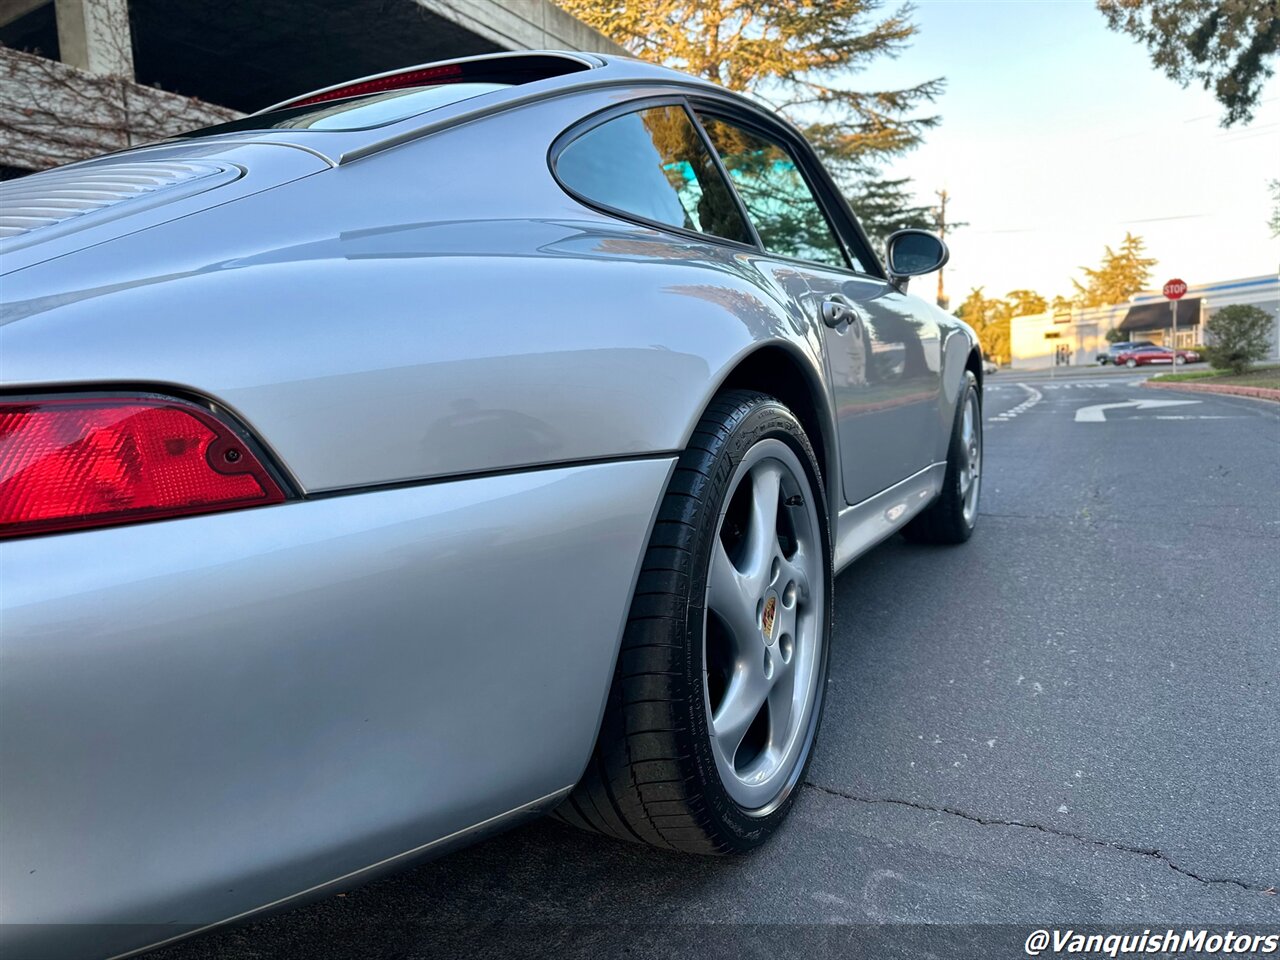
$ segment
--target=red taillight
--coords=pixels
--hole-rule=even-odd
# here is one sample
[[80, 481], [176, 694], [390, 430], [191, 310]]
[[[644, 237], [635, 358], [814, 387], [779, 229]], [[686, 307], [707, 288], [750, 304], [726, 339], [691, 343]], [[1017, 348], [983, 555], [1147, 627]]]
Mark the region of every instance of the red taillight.
[[450, 82], [461, 78], [464, 71], [461, 64], [451, 64], [436, 67], [413, 70], [355, 83], [323, 92], [289, 103], [290, 108], [356, 96], [382, 92], [433, 83]]
[[206, 410], [181, 400], [156, 397], [102, 397], [0, 401], [0, 538], [275, 503], [285, 500], [284, 492], [241, 438]]

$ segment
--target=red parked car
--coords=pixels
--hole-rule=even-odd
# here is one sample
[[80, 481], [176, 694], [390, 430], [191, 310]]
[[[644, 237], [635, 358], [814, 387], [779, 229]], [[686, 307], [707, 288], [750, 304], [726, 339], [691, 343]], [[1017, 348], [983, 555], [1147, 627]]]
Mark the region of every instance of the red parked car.
[[1181, 349], [1175, 351], [1165, 347], [1151, 345], [1139, 347], [1118, 353], [1113, 360], [1116, 365], [1122, 364], [1130, 368], [1141, 365], [1160, 364], [1180, 364], [1200, 362], [1203, 358], [1197, 351]]

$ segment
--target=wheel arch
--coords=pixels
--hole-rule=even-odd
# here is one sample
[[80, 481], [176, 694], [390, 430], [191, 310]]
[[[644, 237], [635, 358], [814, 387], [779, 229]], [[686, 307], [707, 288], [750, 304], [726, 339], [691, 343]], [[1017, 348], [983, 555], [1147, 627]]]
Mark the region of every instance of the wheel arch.
[[727, 390], [747, 389], [769, 394], [787, 405], [796, 415], [814, 447], [822, 471], [829, 514], [833, 522], [841, 507], [838, 440], [832, 411], [821, 376], [813, 363], [790, 345], [775, 342], [763, 344], [740, 358], [726, 370], [707, 402]]
[[976, 344], [969, 353], [965, 363], [965, 369], [973, 372], [977, 380], [980, 394], [982, 390], [984, 381], [984, 374], [981, 348]]

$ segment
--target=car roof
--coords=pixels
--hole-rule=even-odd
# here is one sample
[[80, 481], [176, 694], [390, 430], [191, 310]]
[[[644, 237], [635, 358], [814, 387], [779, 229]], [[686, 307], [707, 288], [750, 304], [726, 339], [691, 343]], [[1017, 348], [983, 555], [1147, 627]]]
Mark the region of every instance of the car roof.
[[700, 85], [719, 91], [724, 88], [710, 82], [673, 69], [624, 55], [607, 55], [558, 50], [537, 50], [493, 53], [418, 64], [353, 79], [297, 95], [259, 111], [255, 115], [274, 111], [339, 90], [451, 66], [471, 66], [483, 64], [498, 71], [507, 66], [514, 74], [532, 63], [563, 62], [565, 68], [556, 76], [549, 76], [544, 80], [563, 80], [567, 78], [580, 83], [584, 80], [594, 85], [628, 80], [641, 82], [655, 80]]
[[340, 91], [361, 85], [393, 81], [396, 76], [417, 74], [445, 67], [485, 65], [487, 73], [499, 75], [505, 66], [518, 75], [534, 62], [563, 61], [564, 71], [433, 109], [404, 119], [361, 130], [239, 129], [209, 136], [207, 141], [220, 140], [287, 143], [317, 154], [337, 165], [410, 141], [455, 124], [516, 108], [526, 103], [604, 87], [650, 86], [727, 99], [767, 120], [782, 124], [796, 134], [800, 133], [792, 124], [753, 100], [710, 81], [628, 56], [555, 50], [541, 50], [489, 54], [414, 65], [303, 93], [251, 115], [258, 116], [300, 105], [315, 98], [341, 99]]

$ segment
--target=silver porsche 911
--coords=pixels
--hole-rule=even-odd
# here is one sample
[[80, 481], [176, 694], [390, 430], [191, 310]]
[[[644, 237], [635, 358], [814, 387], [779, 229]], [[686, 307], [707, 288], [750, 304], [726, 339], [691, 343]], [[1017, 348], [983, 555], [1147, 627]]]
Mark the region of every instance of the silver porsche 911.
[[756, 104], [705, 82], [625, 58], [536, 52], [466, 59], [381, 75], [302, 96], [242, 120], [11, 182], [0, 188], [0, 576], [0, 879], [6, 956], [113, 956], [348, 885], [543, 812], [615, 837], [698, 854], [742, 851], [762, 843], [786, 816], [813, 749], [823, 705], [835, 572], [894, 532], [937, 544], [965, 542], [974, 527], [980, 479], [982, 355], [972, 329], [905, 291], [908, 279], [945, 263], [944, 243], [918, 230], [894, 235], [882, 266], [844, 198], [796, 130]]

